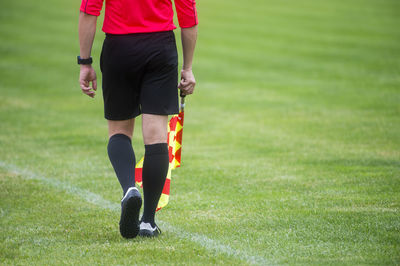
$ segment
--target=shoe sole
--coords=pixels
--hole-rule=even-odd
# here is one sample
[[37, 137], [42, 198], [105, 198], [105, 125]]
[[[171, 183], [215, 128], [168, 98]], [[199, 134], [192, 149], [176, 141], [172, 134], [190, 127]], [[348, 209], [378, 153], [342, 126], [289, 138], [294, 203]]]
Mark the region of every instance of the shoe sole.
[[124, 206], [124, 208], [121, 213], [121, 217], [119, 225], [120, 225], [120, 234], [125, 238], [134, 238], [138, 235], [139, 231], [139, 217], [140, 209], [142, 204], [142, 200], [140, 196], [134, 196], [130, 198], [129, 198]]

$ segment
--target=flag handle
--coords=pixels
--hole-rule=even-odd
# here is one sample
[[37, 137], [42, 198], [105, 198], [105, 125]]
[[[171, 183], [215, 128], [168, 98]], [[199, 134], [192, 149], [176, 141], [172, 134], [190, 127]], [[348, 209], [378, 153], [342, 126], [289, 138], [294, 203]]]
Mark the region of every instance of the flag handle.
[[185, 99], [186, 95], [183, 94], [181, 90], [180, 93], [180, 102], [181, 100], [180, 107], [180, 111], [184, 111], [185, 103]]

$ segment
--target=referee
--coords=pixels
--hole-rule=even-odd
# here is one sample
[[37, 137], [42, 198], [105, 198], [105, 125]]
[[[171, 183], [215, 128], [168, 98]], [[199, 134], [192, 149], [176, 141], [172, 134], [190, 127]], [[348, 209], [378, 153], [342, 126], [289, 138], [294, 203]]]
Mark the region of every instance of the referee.
[[[193, 94], [196, 81], [192, 72], [192, 62], [197, 36], [197, 27], [198, 21], [195, 0], [174, 0], [181, 32], [183, 55], [183, 67], [181, 71], [181, 79], [178, 85], [178, 59], [174, 31], [172, 0], [106, 0], [103, 30], [106, 34], [100, 58], [100, 68], [102, 72], [102, 85], [104, 105], [104, 115], [108, 123], [109, 142], [107, 148], [109, 158], [123, 191], [121, 203], [121, 215], [119, 226], [121, 235], [126, 238], [141, 236], [153, 237], [162, 233], [155, 222], [155, 212], [168, 171], [169, 159], [167, 141], [167, 129], [168, 115], [179, 113], [178, 98], [178, 87], [183, 95]], [[96, 30], [96, 22], [103, 5], [103, 0], [82, 0], [80, 9], [79, 28], [80, 54], [77, 59], [80, 66], [79, 82], [83, 93], [93, 98], [97, 89], [96, 73], [92, 66], [91, 50]], [[139, 221], [139, 214], [143, 199], [135, 185], [135, 155], [131, 142], [136, 117], [142, 113], [142, 128], [145, 151], [143, 167], [143, 190], [144, 206], [143, 215]]]

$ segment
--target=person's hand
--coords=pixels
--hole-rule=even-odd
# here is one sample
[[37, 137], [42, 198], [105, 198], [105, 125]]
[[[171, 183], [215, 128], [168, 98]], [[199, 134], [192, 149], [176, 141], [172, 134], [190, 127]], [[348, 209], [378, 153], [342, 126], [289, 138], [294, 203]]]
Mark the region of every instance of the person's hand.
[[181, 91], [182, 95], [189, 95], [193, 93], [195, 86], [196, 83], [195, 78], [191, 69], [189, 70], [183, 70], [185, 69], [181, 70], [181, 80], [178, 86], [178, 87]]
[[[81, 65], [80, 69], [80, 73], [79, 82], [83, 93], [93, 98], [95, 96], [95, 92], [97, 89], [97, 82], [96, 73], [92, 66], [90, 65]], [[92, 83], [92, 87], [90, 87], [90, 82]]]

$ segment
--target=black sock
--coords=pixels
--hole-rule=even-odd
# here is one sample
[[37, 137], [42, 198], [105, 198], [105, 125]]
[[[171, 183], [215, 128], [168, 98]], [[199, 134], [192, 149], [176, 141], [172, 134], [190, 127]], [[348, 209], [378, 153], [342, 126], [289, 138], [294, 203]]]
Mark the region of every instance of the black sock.
[[123, 191], [124, 196], [129, 187], [135, 186], [135, 166], [136, 162], [135, 159], [135, 155], [132, 147], [130, 138], [123, 134], [116, 134], [111, 136], [108, 143], [108, 155], [112, 165], [114, 169]]
[[142, 218], [142, 222], [150, 223], [153, 228], [155, 224], [154, 218], [157, 205], [162, 192], [168, 171], [169, 165], [169, 161], [168, 148], [167, 143], [156, 143], [158, 144], [145, 145], [145, 153], [142, 172], [144, 200], [144, 210]]

